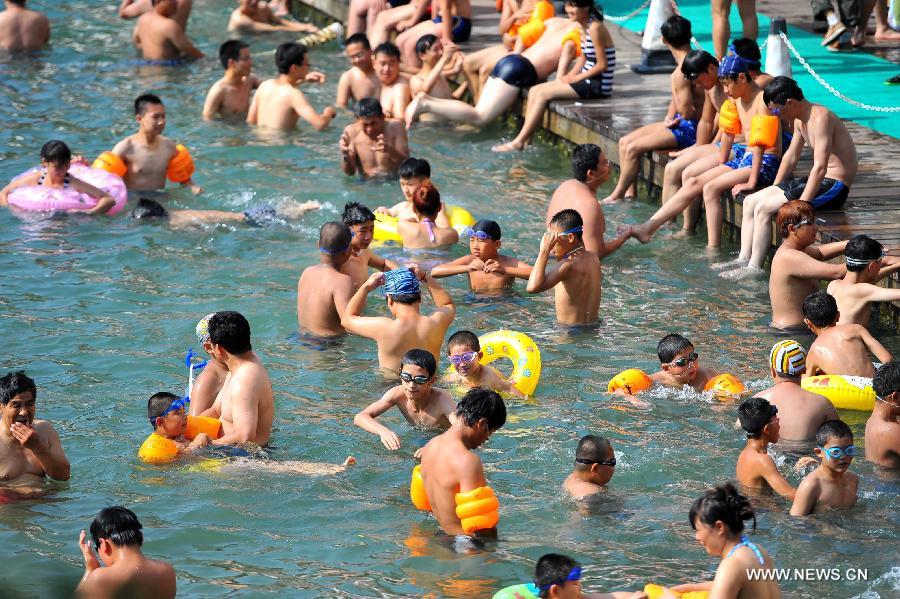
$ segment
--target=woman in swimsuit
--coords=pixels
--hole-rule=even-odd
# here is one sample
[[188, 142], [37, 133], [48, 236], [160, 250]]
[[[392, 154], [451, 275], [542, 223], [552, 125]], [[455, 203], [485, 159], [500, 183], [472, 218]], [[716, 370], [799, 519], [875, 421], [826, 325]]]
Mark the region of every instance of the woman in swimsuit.
[[413, 198], [413, 209], [417, 220], [413, 221], [398, 220], [397, 231], [402, 238], [404, 247], [413, 249], [428, 248], [450, 245], [458, 242], [459, 236], [455, 229], [440, 227], [434, 223], [441, 208], [441, 200], [437, 189], [429, 182], [419, 187]]

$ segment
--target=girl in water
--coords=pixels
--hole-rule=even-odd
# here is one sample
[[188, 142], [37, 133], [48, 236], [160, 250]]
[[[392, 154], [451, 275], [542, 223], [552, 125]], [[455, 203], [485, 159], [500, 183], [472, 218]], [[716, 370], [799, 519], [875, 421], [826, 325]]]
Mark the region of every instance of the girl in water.
[[438, 191], [430, 181], [420, 186], [415, 192], [412, 202], [416, 220], [412, 221], [400, 220], [397, 225], [397, 232], [403, 238], [403, 247], [412, 249], [429, 248], [450, 245], [458, 242], [459, 236], [456, 230], [452, 228], [439, 227], [435, 221], [441, 209], [441, 199]]

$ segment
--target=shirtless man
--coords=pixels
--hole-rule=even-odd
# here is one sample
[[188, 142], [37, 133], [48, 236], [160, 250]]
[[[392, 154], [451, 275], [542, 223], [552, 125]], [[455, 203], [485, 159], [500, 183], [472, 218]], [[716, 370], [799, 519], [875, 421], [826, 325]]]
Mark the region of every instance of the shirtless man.
[[825, 262], [841, 254], [847, 241], [818, 245], [814, 245], [817, 229], [815, 212], [810, 203], [792, 199], [778, 210], [776, 224], [784, 239], [772, 259], [769, 283], [769, 292], [772, 315], [771, 327], [786, 332], [806, 333], [807, 328], [803, 322], [802, 304], [806, 297], [818, 290], [819, 281], [839, 279], [847, 272], [844, 265]]
[[847, 272], [842, 279], [831, 281], [827, 287], [827, 292], [836, 300], [840, 315], [838, 324], [859, 324], [867, 328], [871, 313], [870, 306], [871, 302], [885, 302], [900, 301], [900, 288], [879, 287], [875, 283], [893, 272], [900, 270], [900, 260], [894, 257], [887, 257], [883, 247], [879, 242], [864, 235], [858, 235], [847, 242], [844, 251]]
[[770, 354], [770, 374], [775, 384], [771, 387], [757, 393], [756, 397], [764, 398], [779, 410], [779, 437], [783, 442], [805, 443], [814, 439], [816, 430], [827, 421], [839, 419], [838, 414], [832, 403], [823, 396], [806, 390], [801, 387], [801, 377], [806, 371], [806, 352], [798, 342], [793, 340], [783, 340], [774, 344]]
[[402, 118], [405, 110], [410, 102], [410, 94], [409, 85], [405, 79], [400, 76], [400, 51], [395, 45], [389, 42], [385, 42], [376, 47], [374, 51], [375, 63], [375, 71], [380, 83], [380, 94], [379, 99], [385, 115], [391, 118]]
[[[145, 13], [153, 11], [154, 7], [153, 0], [123, 0], [118, 10], [119, 17], [123, 19], [132, 19], [137, 18]], [[193, 0], [176, 0], [177, 7], [173, 18], [181, 27], [185, 31], [187, 30], [189, 17], [192, 9]]]
[[102, 509], [90, 525], [90, 532], [93, 543], [87, 540], [86, 532], [82, 530], [79, 537], [79, 546], [85, 563], [85, 572], [75, 592], [76, 597], [93, 599], [103, 597], [127, 597], [137, 599], [175, 598], [176, 594], [176, 578], [174, 569], [169, 563], [148, 558], [141, 551], [143, 540], [142, 525], [132, 511], [124, 507], [114, 506]]
[[40, 48], [49, 42], [50, 36], [50, 23], [47, 17], [42, 13], [24, 8], [27, 0], [5, 0], [5, 10], [0, 13], [0, 50], [5, 50], [11, 52], [32, 51]]
[[[481, 388], [475, 388], [469, 390], [456, 406], [456, 419], [450, 429], [430, 441], [422, 450], [421, 473], [425, 493], [441, 528], [446, 534], [457, 537], [465, 534], [460, 518], [456, 514], [456, 494], [464, 493], [485, 487], [493, 494], [487, 484], [480, 458], [472, 451], [486, 442], [495, 431], [502, 427], [506, 420], [506, 407], [500, 395], [493, 391]], [[496, 527], [489, 529], [477, 530], [471, 533], [478, 537], [496, 537]]]
[[133, 34], [134, 45], [141, 49], [144, 60], [155, 61], [161, 61], [177, 59], [185, 59], [190, 60], [202, 58], [206, 55], [196, 48], [186, 34], [184, 29], [173, 17], [176, 12], [176, 5], [175, 0], [152, 0], [153, 10], [142, 14], [137, 20]]
[[184, 229], [194, 227], [201, 227], [205, 225], [238, 224], [260, 227], [279, 222], [282, 218], [287, 219], [300, 218], [306, 211], [319, 209], [320, 205], [317, 201], [310, 201], [300, 204], [285, 203], [277, 209], [265, 204], [252, 207], [243, 212], [214, 210], [168, 210], [157, 201], [145, 198], [141, 198], [129, 215], [133, 218], [139, 220], [165, 220], [174, 229]]
[[203, 317], [197, 324], [195, 328], [195, 333], [198, 341], [210, 357], [195, 380], [191, 383], [189, 410], [189, 416], [197, 416], [212, 406], [219, 392], [224, 385], [228, 372], [224, 364], [212, 356], [208, 327], [210, 318], [216, 313], [210, 313]]
[[423, 35], [430, 34], [436, 35], [445, 43], [462, 43], [468, 41], [471, 34], [472, 24], [472, 9], [470, 0], [438, 0], [432, 2], [431, 11], [432, 19], [423, 21], [404, 31], [397, 38], [397, 45], [403, 54], [403, 64], [418, 68], [420, 62], [416, 52], [416, 43]]
[[[441, 348], [445, 334], [456, 314], [456, 308], [451, 297], [438, 282], [415, 264], [410, 264], [403, 268], [382, 273], [373, 273], [351, 298], [341, 321], [342, 326], [349, 332], [375, 340], [378, 348], [378, 356], [380, 367], [394, 373], [399, 371], [403, 355], [410, 349], [423, 348], [436, 357], [440, 355]], [[385, 286], [387, 305], [393, 318], [361, 316], [366, 304], [367, 295], [382, 285]], [[437, 309], [429, 317], [420, 313], [421, 302], [420, 281], [425, 282]]]
[[795, 490], [780, 473], [773, 459], [768, 453], [768, 446], [779, 441], [779, 427], [778, 408], [771, 405], [765, 398], [752, 397], [743, 401], [738, 408], [739, 420], [747, 435], [747, 443], [737, 459], [735, 478], [745, 487], [751, 489], [764, 489], [769, 488], [785, 498], [793, 500]]
[[603, 154], [600, 148], [593, 144], [581, 144], [574, 149], [571, 160], [574, 178], [563, 182], [553, 193], [546, 214], [546, 222], [548, 226], [553, 216], [563, 210], [568, 209], [577, 211], [584, 222], [582, 238], [586, 250], [597, 254], [601, 260], [619, 249], [630, 236], [630, 227], [623, 227], [618, 230], [616, 237], [609, 242], [605, 242], [606, 223], [602, 207], [597, 201], [597, 192], [601, 186], [609, 180], [610, 170], [609, 161]]
[[838, 324], [839, 316], [837, 304], [834, 298], [826, 293], [819, 291], [808, 296], [803, 304], [804, 322], [817, 337], [810, 348], [807, 358], [807, 375], [812, 376], [828, 374], [868, 377], [874, 377], [875, 369], [870, 357], [870, 351], [880, 363], [890, 362], [893, 358], [890, 352], [870, 334], [866, 328], [857, 324]]
[[322, 83], [326, 80], [322, 73], [308, 70], [310, 66], [305, 47], [297, 43], [290, 42], [279, 45], [275, 54], [275, 60], [279, 73], [277, 78], [263, 81], [252, 100], [247, 118], [248, 124], [284, 130], [293, 130], [301, 118], [320, 131], [326, 128], [336, 114], [335, 109], [327, 105], [321, 114], [317, 114], [297, 85], [303, 82]]
[[54, 427], [48, 421], [35, 419], [36, 403], [36, 387], [33, 380], [20, 371], [11, 372], [0, 378], [0, 491], [10, 490], [31, 493], [40, 485], [45, 476], [62, 481], [68, 480], [70, 476], [70, 466]]
[[228, 27], [228, 32], [251, 33], [259, 33], [279, 31], [308, 32], [312, 33], [319, 30], [316, 26], [275, 15], [268, 4], [259, 0], [239, 0], [239, 6], [233, 10], [229, 18]]
[[353, 294], [368, 279], [370, 267], [382, 272], [399, 268], [398, 264], [375, 253], [369, 248], [374, 236], [375, 214], [368, 208], [357, 202], [350, 202], [345, 205], [342, 215], [342, 222], [351, 229], [352, 236], [350, 257], [339, 271], [351, 277]]
[[[539, 252], [527, 283], [527, 293], [538, 293], [554, 288], [556, 317], [559, 322], [571, 325], [592, 325], [598, 322], [601, 293], [602, 270], [598, 255], [585, 249], [582, 238], [583, 222], [578, 212], [571, 209], [565, 209], [554, 215], [541, 239]], [[544, 273], [552, 250], [559, 266], [548, 273]]]
[[353, 292], [351, 278], [339, 271], [351, 256], [351, 230], [342, 222], [327, 222], [320, 229], [319, 241], [320, 263], [304, 269], [298, 281], [297, 311], [300, 328], [318, 337], [332, 337], [343, 335], [345, 331], [341, 324], [341, 317]]
[[900, 468], [900, 362], [891, 362], [881, 365], [873, 379], [873, 386], [877, 399], [873, 411], [866, 424], [865, 433], [865, 441], [866, 459], [884, 468], [896, 470]]
[[373, 53], [368, 39], [363, 32], [349, 36], [345, 41], [345, 53], [351, 62], [351, 68], [344, 72], [339, 79], [336, 100], [336, 105], [341, 108], [347, 108], [350, 101], [357, 102], [363, 98], [370, 97], [380, 98], [381, 92], [381, 82], [375, 71], [373, 60]]
[[399, 166], [409, 155], [407, 132], [401, 121], [393, 119], [386, 120], [379, 99], [368, 97], [358, 101], [354, 110], [357, 120], [345, 128], [339, 141], [339, 147], [341, 154], [341, 164], [344, 174], [353, 176], [357, 173], [364, 177], [387, 176], [396, 176]]
[[203, 120], [211, 120], [218, 116], [227, 117], [237, 115], [244, 117], [248, 111], [250, 103], [251, 92], [259, 86], [260, 82], [251, 72], [253, 64], [249, 48], [247, 44], [239, 40], [229, 40], [222, 44], [219, 51], [219, 59], [225, 69], [225, 75], [209, 89], [204, 104], [202, 114]]
[[250, 341], [250, 325], [242, 314], [231, 311], [219, 311], [209, 319], [210, 355], [224, 364], [228, 372], [224, 385], [212, 406], [200, 415], [218, 418], [222, 422], [224, 435], [211, 443], [216, 446], [251, 443], [264, 447], [269, 441], [274, 410], [273, 392], [267, 371], [253, 351]]

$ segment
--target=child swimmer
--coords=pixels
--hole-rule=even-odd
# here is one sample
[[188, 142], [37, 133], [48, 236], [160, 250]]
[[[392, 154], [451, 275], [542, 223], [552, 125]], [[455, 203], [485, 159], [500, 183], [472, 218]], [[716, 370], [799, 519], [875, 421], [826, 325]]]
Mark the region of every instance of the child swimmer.
[[580, 499], [605, 492], [607, 483], [611, 480], [617, 462], [613, 448], [609, 440], [603, 437], [592, 435], [586, 435], [580, 439], [575, 454], [575, 461], [573, 470], [565, 480], [562, 487], [574, 498]]
[[399, 268], [399, 265], [372, 252], [369, 247], [373, 240], [375, 223], [375, 215], [370, 209], [357, 202], [350, 202], [345, 205], [341, 220], [350, 230], [352, 235], [351, 244], [351, 257], [340, 267], [340, 272], [349, 276], [353, 283], [352, 289], [354, 293], [367, 279], [369, 275], [368, 268], [370, 267], [383, 272]]
[[858, 498], [858, 475], [849, 472], [849, 467], [856, 454], [852, 432], [849, 426], [841, 420], [833, 420], [821, 425], [816, 433], [817, 447], [813, 450], [821, 460], [819, 466], [802, 481], [798, 487], [790, 512], [791, 516], [805, 516], [834, 508], [855, 506]]
[[518, 397], [526, 397], [514, 385], [511, 381], [505, 378], [495, 369], [488, 365], [484, 365], [479, 362], [483, 356], [478, 338], [475, 334], [469, 331], [463, 330], [453, 334], [447, 341], [447, 349], [450, 362], [453, 368], [445, 375], [444, 380], [450, 384], [464, 385], [469, 388], [482, 387]]
[[708, 368], [700, 366], [699, 355], [690, 341], [681, 335], [673, 333], [665, 336], [659, 343], [657, 349], [659, 359], [661, 363], [661, 370], [650, 376], [654, 383], [679, 389], [686, 385], [690, 386], [697, 392], [702, 392], [709, 380], [716, 376], [715, 372]]
[[[374, 212], [387, 214], [401, 220], [415, 221], [417, 218], [413, 208], [413, 200], [418, 189], [424, 185], [431, 183], [431, 167], [427, 160], [419, 158], [411, 157], [401, 163], [398, 171], [401, 190], [404, 196], [404, 200], [389, 208], [382, 206], [377, 208]], [[434, 224], [440, 227], [450, 227], [450, 222], [443, 203]]]
[[439, 278], [467, 273], [470, 285], [473, 291], [495, 290], [512, 285], [516, 278], [529, 279], [532, 267], [514, 257], [499, 254], [502, 233], [499, 224], [492, 220], [480, 220], [468, 231], [470, 254], [447, 263], [436, 266], [431, 271], [432, 277]]

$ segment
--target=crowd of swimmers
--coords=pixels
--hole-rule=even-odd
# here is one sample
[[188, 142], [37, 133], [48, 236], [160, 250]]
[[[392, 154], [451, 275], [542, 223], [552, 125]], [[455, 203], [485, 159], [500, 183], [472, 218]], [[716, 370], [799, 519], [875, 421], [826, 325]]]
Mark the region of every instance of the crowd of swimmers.
[[[808, 101], [795, 81], [761, 72], [759, 46], [745, 37], [713, 54], [691, 48], [691, 24], [679, 15], [666, 20], [660, 31], [677, 64], [671, 76], [671, 104], [663, 119], [624, 136], [619, 143], [620, 178], [609, 196], [598, 202], [598, 190], [610, 179], [610, 164], [597, 145], [583, 144], [572, 150], [572, 175], [550, 197], [533, 265], [503, 250], [501, 223], [484, 218], [462, 232], [452, 226], [427, 160], [410, 156], [408, 130], [421, 119], [482, 125], [497, 118], [529, 87], [529, 108], [519, 135], [494, 150], [522, 150], [551, 100], [608, 98], [612, 93], [616, 50], [601, 13], [590, 0], [566, 0], [566, 19], [546, 14], [537, 24], [538, 2], [503, 2], [499, 44], [465, 56], [456, 44], [467, 40], [472, 26], [468, 0], [447, 0], [431, 4], [420, 0], [387, 8], [381, 1], [353, 0], [344, 50], [352, 66], [339, 78], [336, 104], [341, 111], [353, 104], [354, 118], [337, 140], [340, 169], [347, 175], [399, 177], [402, 199], [389, 207], [347, 203], [340, 219], [322, 224], [317, 243], [319, 262], [305, 268], [298, 281], [296, 313], [301, 332], [322, 339], [354, 334], [373, 340], [380, 368], [400, 382], [354, 416], [353, 424], [378, 437], [388, 451], [400, 449], [400, 436], [378, 419], [395, 406], [410, 425], [439, 433], [416, 452], [424, 497], [441, 530], [469, 549], [496, 535], [496, 523], [471, 530], [459, 514], [459, 496], [478, 491], [496, 503], [476, 450], [507, 422], [507, 399], [524, 395], [509, 379], [485, 363], [477, 331], [451, 329], [459, 308], [438, 279], [465, 274], [473, 292], [492, 292], [524, 282], [527, 293], [553, 292], [557, 320], [565, 325], [595, 326], [600, 320], [602, 261], [633, 237], [644, 243], [660, 228], [684, 212], [684, 235], [693, 232], [701, 206], [705, 209], [710, 249], [721, 245], [723, 192], [745, 193], [740, 252], [733, 261], [712, 265], [729, 279], [759, 273], [770, 251], [772, 218], [783, 239], [772, 260], [769, 284], [773, 328], [798, 334], [810, 330], [816, 337], [809, 349], [788, 338], [771, 347], [768, 365], [774, 385], [737, 404], [736, 417], [748, 440], [736, 460], [734, 477], [745, 489], [769, 489], [791, 501], [790, 515], [802, 516], [856, 504], [860, 479], [848, 470], [856, 454], [852, 432], [826, 398], [801, 388], [801, 377], [824, 374], [871, 377], [877, 401], [865, 429], [865, 458], [882, 468], [900, 470], [900, 365], [868, 329], [871, 303], [900, 300], [900, 291], [874, 284], [900, 267], [876, 240], [862, 235], [837, 243], [816, 245], [817, 211], [842, 207], [859, 168], [853, 141], [841, 120], [827, 108]], [[222, 310], [200, 319], [195, 334], [210, 359], [185, 398], [165, 391], [150, 396], [146, 413], [153, 433], [172, 442], [178, 454], [201, 453], [211, 446], [266, 447], [276, 414], [272, 381], [250, 342], [250, 324], [241, 313]], [[331, 105], [317, 111], [297, 87], [326, 80], [310, 66], [308, 49], [295, 42], [280, 44], [274, 54], [277, 77], [259, 81], [247, 43], [229, 39], [218, 51], [224, 74], [209, 90], [202, 112], [203, 119], [241, 119], [260, 128], [293, 129], [302, 121], [321, 131], [339, 114]], [[319, 205], [314, 202], [238, 212], [166, 209], [164, 189], [171, 162], [187, 151], [163, 134], [167, 115], [161, 98], [147, 92], [133, 102], [137, 132], [113, 146], [105, 161], [121, 162], [134, 218], [168, 218], [174, 226], [223, 222], [261, 225], [274, 218], [298, 218]], [[750, 577], [748, 570], [774, 568], [771, 556], [747, 537], [744, 522], [756, 521], [750, 501], [728, 482], [696, 499], [688, 515], [698, 542], [721, 561], [714, 581], [679, 585], [663, 592], [712, 591], [712, 596], [780, 597], [777, 581]], [[79, 540], [85, 563], [81, 594], [175, 596], [175, 573], [170, 565], [143, 556], [141, 522], [124, 506], [103, 509]], [[4, 493], [35, 494], [44, 477], [67, 481], [71, 470], [54, 426], [36, 417], [37, 386], [23, 371], [0, 377], [0, 461]], [[204, 56], [186, 35], [191, 0], [122, 0], [119, 16], [137, 19], [133, 40], [147, 61], [194, 59]], [[655, 149], [678, 153], [666, 167], [662, 207], [644, 224], [622, 225], [609, 237], [601, 204], [632, 198], [640, 156]], [[563, 489], [582, 502], [603, 492], [615, 473], [616, 455], [608, 438], [589, 434], [579, 441]], [[654, 385], [701, 391], [715, 375], [688, 338], [672, 332], [658, 343], [659, 370], [650, 377]], [[57, 139], [40, 150], [43, 169], [0, 190], [0, 204], [20, 186], [74, 187], [98, 200], [87, 212], [100, 215], [112, 205], [107, 193], [68, 174], [69, 165], [83, 160]], [[451, 246], [463, 236], [470, 253], [430, 268], [381, 257], [371, 249], [378, 213], [397, 218], [397, 234], [406, 248]], [[642, 597], [643, 593], [581, 594], [581, 566], [565, 555], [547, 554], [536, 562], [534, 584], [540, 597]], [[315, 27], [288, 18], [283, 4], [241, 0], [227, 21], [229, 32], [314, 31]], [[40, 47], [50, 36], [46, 19], [24, 9], [24, 2], [9, 0], [3, 18], [19, 18], [21, 37], [12, 41], [0, 26], [0, 44], [11, 49]], [[795, 490], [768, 453], [776, 443], [815, 444], [800, 468], [817, 463]], [[234, 462], [296, 474], [335, 474], [356, 462], [351, 456], [340, 465], [277, 461], [251, 454]], [[211, 417], [221, 422], [221, 435], [186, 435], [188, 417]], [[366, 315], [369, 295], [383, 287], [387, 314]], [[804, 178], [793, 172], [805, 144], [813, 151], [813, 167]], [[752, 137], [757, 117], [772, 117], [768, 141]], [[204, 192], [189, 173], [177, 181], [197, 195]], [[423, 312], [423, 286], [435, 307]], [[452, 365], [450, 373], [439, 375], [442, 357]], [[531, 29], [542, 31], [536, 39], [524, 39]], [[454, 92], [449, 80], [465, 81]]]

